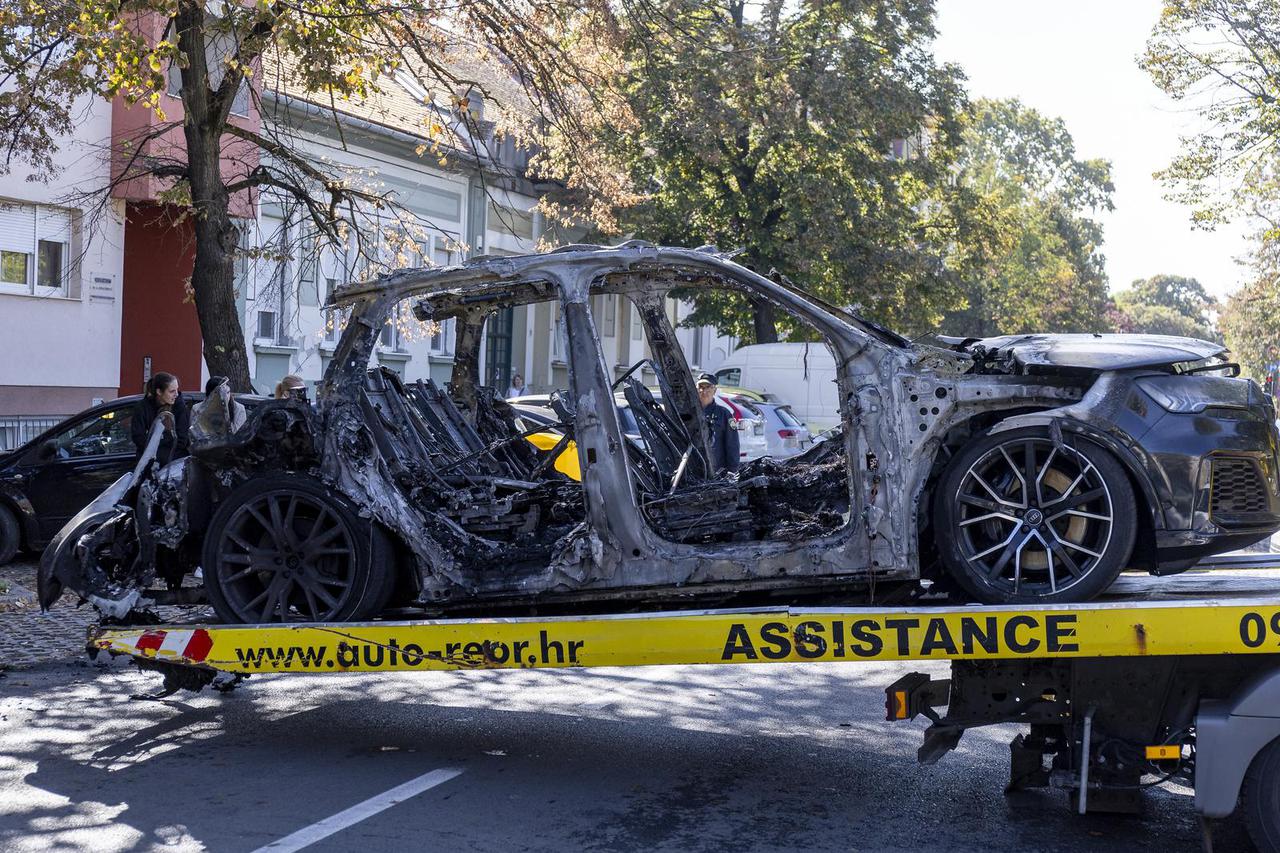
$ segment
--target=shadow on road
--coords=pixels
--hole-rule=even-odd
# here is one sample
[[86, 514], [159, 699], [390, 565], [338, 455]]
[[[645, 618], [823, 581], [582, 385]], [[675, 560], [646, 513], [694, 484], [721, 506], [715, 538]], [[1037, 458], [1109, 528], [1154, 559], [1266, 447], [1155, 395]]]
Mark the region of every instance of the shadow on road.
[[127, 695], [146, 686], [142, 675], [124, 670], [81, 670], [75, 681], [54, 670], [0, 680], [0, 791], [0, 849], [252, 849], [443, 765], [464, 768], [463, 776], [351, 829], [333, 849], [349, 849], [355, 838], [373, 850], [448, 846], [461, 849], [736, 850], [1197, 850], [1200, 844], [1188, 795], [1161, 790], [1149, 796], [1147, 818], [1074, 817], [1060, 791], [1002, 796], [1011, 728], [968, 733], [957, 754], [928, 769], [913, 764], [921, 726], [880, 723], [882, 689], [902, 667], [857, 664], [754, 667], [661, 667], [630, 669], [263, 677], [227, 698], [204, 694], [175, 702], [129, 702]]

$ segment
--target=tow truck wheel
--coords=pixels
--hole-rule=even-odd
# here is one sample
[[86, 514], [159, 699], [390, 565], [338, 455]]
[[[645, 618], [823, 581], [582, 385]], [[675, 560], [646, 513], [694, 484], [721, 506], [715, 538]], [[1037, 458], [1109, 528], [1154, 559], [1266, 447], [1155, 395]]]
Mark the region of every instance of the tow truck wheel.
[[1261, 750], [1254, 758], [1245, 777], [1240, 806], [1245, 818], [1249, 836], [1260, 853], [1280, 853], [1280, 739], [1276, 739]]
[[384, 604], [392, 585], [388, 561], [377, 558], [383, 538], [379, 531], [352, 511], [347, 503], [308, 477], [280, 475], [252, 480], [232, 492], [218, 507], [206, 532], [202, 565], [208, 599], [223, 622], [252, 624], [293, 621], [354, 621], [375, 616]]
[[1132, 487], [1122, 465], [1103, 447], [1074, 435], [1058, 446], [1042, 428], [1023, 428], [989, 434], [961, 449], [951, 461], [936, 492], [934, 514], [938, 550], [954, 579], [978, 600], [988, 603], [1026, 603], [1088, 600], [1106, 590], [1126, 564], [1134, 546], [1136, 504]]

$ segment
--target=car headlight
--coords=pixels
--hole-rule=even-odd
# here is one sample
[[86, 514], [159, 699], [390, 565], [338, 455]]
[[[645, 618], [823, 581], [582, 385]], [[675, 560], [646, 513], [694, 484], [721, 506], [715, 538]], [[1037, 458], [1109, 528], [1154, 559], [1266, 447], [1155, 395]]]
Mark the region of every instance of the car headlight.
[[1198, 413], [1210, 408], [1248, 409], [1265, 405], [1263, 392], [1255, 381], [1215, 376], [1181, 375], [1142, 376], [1135, 383], [1162, 408], [1170, 412], [1181, 413]]

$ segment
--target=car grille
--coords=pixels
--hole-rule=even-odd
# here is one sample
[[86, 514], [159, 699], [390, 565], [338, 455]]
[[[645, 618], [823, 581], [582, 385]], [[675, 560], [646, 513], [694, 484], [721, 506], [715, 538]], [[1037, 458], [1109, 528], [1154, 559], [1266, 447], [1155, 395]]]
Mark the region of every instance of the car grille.
[[1217, 457], [1212, 460], [1211, 515], [1215, 522], [1228, 526], [1239, 526], [1262, 521], [1257, 516], [1269, 514], [1269, 500], [1264, 480], [1256, 462], [1252, 458], [1232, 457]]

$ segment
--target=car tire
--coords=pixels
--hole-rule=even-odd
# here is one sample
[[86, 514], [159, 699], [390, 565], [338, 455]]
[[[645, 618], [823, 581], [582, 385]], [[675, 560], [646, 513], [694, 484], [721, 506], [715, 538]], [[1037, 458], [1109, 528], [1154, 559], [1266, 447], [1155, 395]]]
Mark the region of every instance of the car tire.
[[18, 520], [12, 511], [6, 506], [0, 505], [0, 565], [4, 565], [10, 562], [18, 552], [21, 542]]
[[1239, 809], [1243, 815], [1249, 836], [1260, 853], [1280, 853], [1280, 739], [1276, 739], [1259, 751], [1251, 763], [1243, 781]]
[[358, 621], [375, 617], [386, 604], [395, 582], [387, 534], [377, 525], [359, 516], [349, 501], [313, 479], [302, 475], [276, 474], [251, 480], [231, 492], [220, 504], [209, 523], [204, 541], [202, 567], [207, 597], [222, 622], [236, 624], [289, 621], [322, 622]]
[[987, 433], [959, 450], [947, 466], [934, 497], [934, 526], [937, 549], [952, 578], [968, 593], [983, 603], [1085, 602], [1108, 588], [1129, 561], [1136, 536], [1136, 500], [1127, 472], [1114, 456], [1098, 444], [1078, 436], [1067, 436], [1059, 447], [1044, 428], [1030, 427]]

